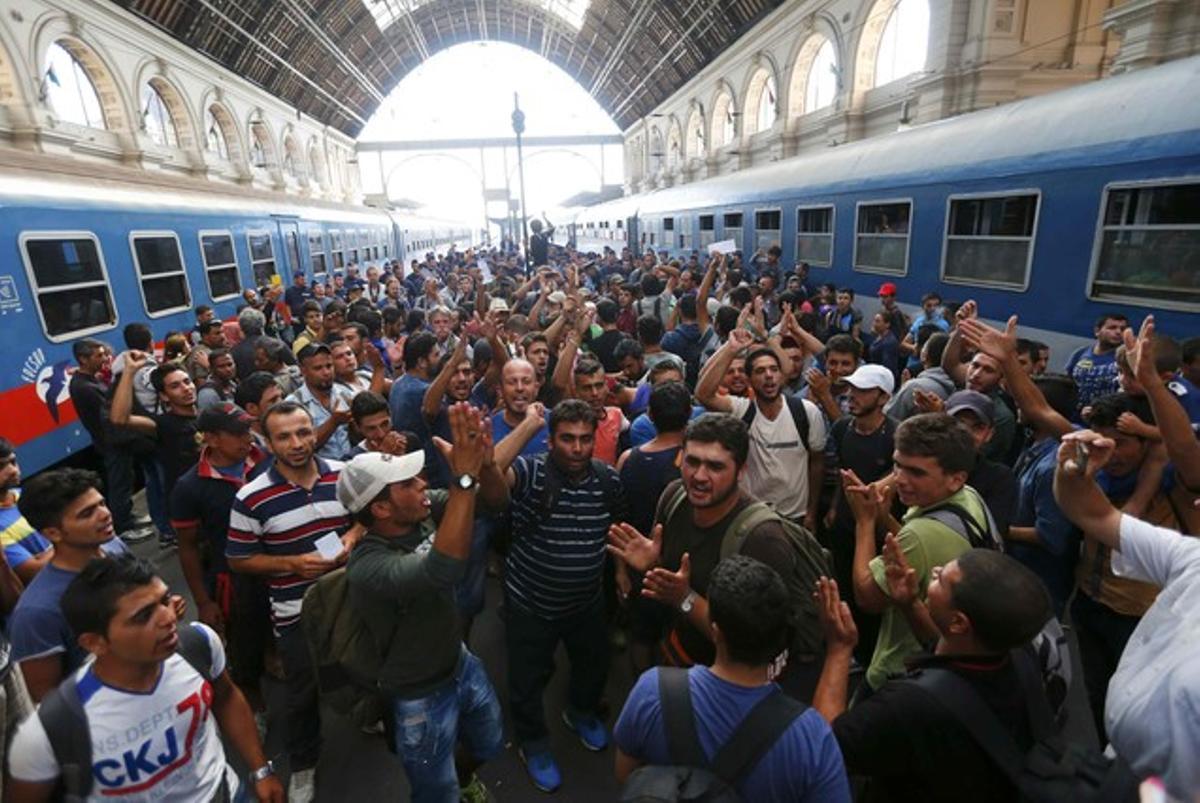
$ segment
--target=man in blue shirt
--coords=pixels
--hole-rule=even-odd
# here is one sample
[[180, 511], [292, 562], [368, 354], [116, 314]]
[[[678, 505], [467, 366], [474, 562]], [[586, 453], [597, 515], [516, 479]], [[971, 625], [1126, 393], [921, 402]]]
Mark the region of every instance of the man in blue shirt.
[[[688, 670], [693, 716], [701, 749], [711, 760], [755, 706], [769, 696], [783, 693], [770, 678], [771, 661], [788, 646], [788, 590], [776, 570], [747, 556], [734, 555], [721, 562], [712, 572], [707, 589], [711, 635], [716, 647], [716, 659], [711, 667], [699, 665]], [[830, 727], [813, 708], [799, 715], [747, 774], [736, 780], [735, 787], [740, 799], [759, 803], [820, 801], [834, 803], [851, 800], [840, 749]], [[659, 669], [651, 669], [641, 676], [629, 694], [613, 733], [617, 745], [616, 776], [622, 784], [641, 765], [672, 765], [659, 686]]]
[[422, 409], [425, 392], [433, 379], [439, 357], [436, 339], [432, 333], [422, 331], [414, 334], [406, 339], [403, 352], [406, 373], [394, 382], [389, 393], [389, 406], [391, 410], [393, 426], [397, 431], [416, 433], [424, 443], [431, 436]]
[[33, 699], [38, 702], [68, 674], [83, 664], [86, 654], [78, 644], [61, 610], [60, 600], [65, 589], [89, 561], [104, 554], [123, 554], [127, 551], [122, 541], [115, 537], [114, 520], [99, 489], [99, 479], [94, 473], [78, 469], [65, 469], [43, 473], [30, 480], [18, 502], [20, 513], [54, 545], [54, 556], [27, 587], [9, 621], [9, 637], [12, 643], [13, 657], [19, 663]]
[[49, 562], [53, 555], [53, 548], [49, 541], [30, 525], [17, 507], [20, 494], [21, 474], [14, 445], [6, 439], [0, 437], [0, 544], [3, 548], [5, 560], [23, 584], [29, 584], [40, 570]]
[[[525, 359], [514, 359], [506, 362], [501, 375], [500, 391], [505, 407], [492, 416], [493, 438], [498, 445], [527, 418], [527, 412], [536, 401], [538, 389], [534, 367]], [[520, 450], [520, 455], [530, 457], [545, 453], [549, 450], [548, 429], [543, 425]]]
[[1128, 325], [1128, 319], [1120, 313], [1105, 313], [1097, 318], [1094, 329], [1095, 343], [1081, 347], [1072, 354], [1065, 367], [1065, 372], [1075, 380], [1078, 390], [1078, 410], [1088, 407], [1095, 398], [1117, 392], [1118, 388], [1118, 368], [1115, 361], [1116, 349], [1122, 344], [1123, 332]]
[[919, 334], [922, 327], [928, 325], [937, 326], [942, 332], [948, 332], [950, 327], [949, 322], [943, 317], [941, 308], [942, 302], [941, 296], [934, 292], [925, 294], [922, 298], [922, 314], [914, 318], [904, 339], [900, 345], [901, 354], [908, 354], [906, 366], [913, 376], [921, 369]]

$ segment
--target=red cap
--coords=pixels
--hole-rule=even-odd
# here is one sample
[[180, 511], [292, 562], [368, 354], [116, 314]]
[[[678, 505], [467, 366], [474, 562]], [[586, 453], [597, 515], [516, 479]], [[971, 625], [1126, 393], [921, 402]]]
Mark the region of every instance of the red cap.
[[884, 282], [880, 287], [878, 291], [878, 295], [885, 296], [895, 296], [897, 293], [897, 288], [895, 284], [891, 282]]

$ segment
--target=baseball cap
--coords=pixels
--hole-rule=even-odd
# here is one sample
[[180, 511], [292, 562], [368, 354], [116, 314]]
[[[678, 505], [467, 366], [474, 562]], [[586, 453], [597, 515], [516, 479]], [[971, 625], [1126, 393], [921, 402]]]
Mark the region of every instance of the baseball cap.
[[490, 300], [489, 311], [494, 312], [511, 312], [510, 308], [507, 302], [504, 298], [494, 298]]
[[952, 416], [961, 411], [972, 411], [984, 424], [993, 425], [995, 418], [995, 409], [994, 402], [987, 396], [979, 392], [971, 390], [961, 390], [952, 394], [946, 399], [944, 407], [946, 413]]
[[567, 296], [561, 291], [554, 291], [547, 296], [547, 301], [554, 304], [561, 304], [565, 302]]
[[885, 296], [893, 296], [897, 295], [897, 288], [895, 284], [891, 282], [883, 282], [879, 288], [878, 295]]
[[351, 513], [357, 513], [366, 507], [389, 485], [411, 479], [419, 474], [423, 468], [425, 456], [422, 449], [399, 456], [377, 452], [369, 452], [358, 455], [341, 467], [336, 487], [337, 500]]
[[864, 390], [876, 388], [890, 395], [894, 392], [895, 378], [892, 372], [883, 366], [872, 364], [866, 364], [859, 367], [842, 381], [856, 388]]
[[207, 407], [202, 410], [197, 418], [196, 427], [199, 432], [207, 433], [224, 432], [234, 434], [243, 434], [250, 430], [254, 418], [232, 402], [223, 402]]

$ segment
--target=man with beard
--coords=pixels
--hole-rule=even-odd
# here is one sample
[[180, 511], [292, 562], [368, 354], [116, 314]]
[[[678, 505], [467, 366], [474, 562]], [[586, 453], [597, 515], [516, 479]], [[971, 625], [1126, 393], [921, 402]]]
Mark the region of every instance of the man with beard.
[[[338, 500], [335, 491], [341, 463], [325, 460], [317, 455], [317, 432], [312, 418], [301, 404], [284, 400], [265, 412], [262, 423], [275, 459], [274, 465], [238, 490], [230, 515], [225, 555], [233, 572], [266, 576], [279, 653], [286, 675], [285, 719], [290, 772], [288, 801], [308, 803], [315, 798], [315, 769], [320, 752], [320, 721], [316, 681], [311, 658], [299, 621], [304, 593], [317, 579], [342, 564], [365, 530], [359, 525], [351, 526], [350, 515]], [[326, 559], [316, 548], [317, 539], [331, 532], [340, 535], [343, 551], [333, 560]]]
[[1075, 351], [1067, 361], [1065, 372], [1075, 380], [1078, 391], [1077, 403], [1080, 410], [1090, 405], [1094, 399], [1118, 391], [1118, 367], [1116, 361], [1116, 349], [1122, 344], [1123, 332], [1128, 325], [1128, 319], [1120, 313], [1109, 312], [1097, 317], [1094, 329], [1095, 342], [1089, 346], [1084, 346]]
[[197, 393], [197, 405], [200, 410], [226, 402], [232, 402], [237, 386], [236, 362], [230, 351], [223, 348], [213, 349], [209, 357], [209, 378], [199, 386]]
[[389, 393], [389, 405], [391, 409], [393, 426], [399, 431], [411, 431], [426, 440], [428, 436], [428, 430], [421, 412], [424, 395], [433, 377], [439, 354], [435, 337], [427, 332], [416, 332], [405, 340], [403, 350], [405, 373], [394, 382]]
[[537, 393], [537, 400], [547, 405], [551, 405], [557, 400], [557, 392], [550, 381], [551, 373], [552, 355], [547, 336], [541, 332], [530, 332], [521, 338], [521, 348], [524, 357], [534, 368], [538, 388]]
[[354, 397], [350, 407], [353, 422], [362, 439], [353, 449], [352, 454], [356, 455], [368, 452], [380, 452], [396, 456], [402, 456], [408, 452], [408, 437], [392, 428], [390, 413], [386, 399], [379, 394], [368, 391]]
[[348, 425], [350, 419], [350, 402], [353, 396], [344, 388], [336, 388], [334, 380], [334, 364], [329, 346], [319, 342], [310, 344], [300, 351], [299, 360], [304, 384], [287, 399], [300, 405], [309, 413], [316, 428], [315, 432], [318, 453], [326, 459], [341, 460], [350, 452]]
[[[725, 553], [724, 542], [733, 535], [740, 515], [755, 501], [738, 483], [751, 455], [751, 441], [747, 425], [733, 416], [708, 413], [691, 422], [684, 433], [680, 480], [667, 485], [660, 498], [650, 538], [625, 522], [609, 528], [609, 550], [635, 572], [644, 573], [641, 595], [665, 605], [669, 623], [660, 649], [667, 663], [678, 666], [711, 665], [717, 656], [709, 622], [707, 594], [711, 575]], [[796, 575], [797, 554], [778, 516], [772, 516], [749, 528], [734, 551], [770, 566], [784, 578]], [[809, 700], [820, 668], [814, 654], [820, 652], [821, 644], [792, 644], [791, 650], [801, 645], [811, 660], [789, 660], [780, 681], [790, 693]], [[812, 605], [811, 598], [792, 601]]]
[[[448, 408], [455, 403], [468, 401], [471, 394], [474, 375], [471, 360], [467, 355], [467, 338], [459, 338], [455, 344], [453, 350], [444, 357], [436, 377], [426, 390], [423, 398], [422, 411], [430, 432], [446, 441], [450, 439]], [[433, 489], [447, 488], [450, 478], [448, 466], [438, 450], [430, 443], [426, 449], [426, 480]]]
[[752, 336], [745, 329], [736, 329], [702, 371], [696, 392], [697, 400], [713, 411], [731, 413], [749, 424], [751, 444], [745, 472], [741, 479], [744, 490], [755, 499], [772, 504], [779, 514], [812, 529], [816, 527], [819, 496], [814, 487], [810, 494], [810, 481], [819, 483], [823, 470], [826, 429], [820, 411], [812, 402], [782, 395], [783, 377], [779, 356], [768, 346], [751, 350], [746, 359], [754, 400], [717, 393], [718, 384], [737, 352], [751, 346]]
[[15, 446], [7, 439], [0, 437], [0, 545], [3, 549], [3, 564], [0, 564], [0, 607], [5, 611], [10, 610], [21, 590], [22, 584], [28, 585], [53, 556], [53, 547], [47, 539], [31, 526], [19, 510], [17, 504], [20, 497], [21, 471], [18, 461]]
[[[493, 435], [495, 442], [499, 444], [527, 419], [527, 410], [537, 397], [537, 387], [534, 367], [526, 359], [515, 359], [507, 361], [502, 371], [500, 391], [505, 408], [492, 416]], [[530, 457], [549, 451], [548, 431], [544, 423], [530, 438], [521, 450], [520, 455]]]

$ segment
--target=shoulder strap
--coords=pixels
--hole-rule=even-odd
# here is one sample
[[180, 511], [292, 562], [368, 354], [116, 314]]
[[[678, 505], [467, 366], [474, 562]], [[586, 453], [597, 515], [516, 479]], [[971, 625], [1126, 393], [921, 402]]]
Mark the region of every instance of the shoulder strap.
[[178, 645], [176, 651], [182, 658], [206, 680], [211, 683], [214, 679], [212, 672], [213, 656], [211, 646], [205, 634], [189, 623], [178, 629]]
[[593, 457], [591, 461], [592, 470], [597, 476], [599, 480], [605, 505], [615, 522], [617, 500], [619, 488], [619, 478], [608, 464], [601, 460]]
[[977, 520], [962, 506], [955, 503], [943, 503], [923, 512], [922, 517], [930, 518], [948, 527], [967, 540], [972, 547], [999, 548], [999, 539], [995, 536], [996, 526], [986, 503], [981, 498], [980, 503], [986, 518], [986, 529], [980, 526]]
[[941, 667], [930, 667], [922, 670], [919, 676], [901, 682], [912, 683], [925, 692], [970, 734], [972, 738], [1014, 785], [1020, 788], [1024, 756], [1013, 738], [1000, 724], [994, 714], [971, 685], [952, 671]]
[[810, 424], [804, 400], [784, 393], [785, 403], [792, 417], [801, 442], [805, 449], [809, 451], [809, 444]]
[[680, 479], [672, 481], [674, 488], [669, 493], [665, 488], [663, 494], [660, 498], [655, 514], [654, 522], [662, 524], [664, 528], [673, 517], [686, 499], [686, 491]]
[[708, 762], [699, 743], [691, 701], [688, 669], [674, 667], [658, 667], [659, 691], [670, 759], [673, 765], [702, 768], [708, 767]]
[[79, 697], [74, 672], [46, 696], [37, 708], [37, 714], [49, 741], [56, 760], [59, 764], [64, 794], [63, 800], [67, 803], [81, 803], [87, 799], [92, 787], [91, 760], [92, 756], [90, 734], [86, 713]]
[[719, 554], [722, 560], [731, 555], [740, 552], [746, 537], [757, 527], [766, 521], [779, 519], [778, 515], [770, 506], [763, 502], [752, 502], [741, 511], [731, 523], [723, 536]]
[[762, 699], [743, 720], [734, 732], [717, 752], [712, 762], [713, 772], [726, 783], [732, 785], [753, 768], [806, 709], [804, 705], [785, 695], [782, 691], [776, 690]]
[[748, 408], [742, 417], [742, 421], [748, 426], [750, 426], [754, 420], [757, 412], [757, 403], [751, 398]]

